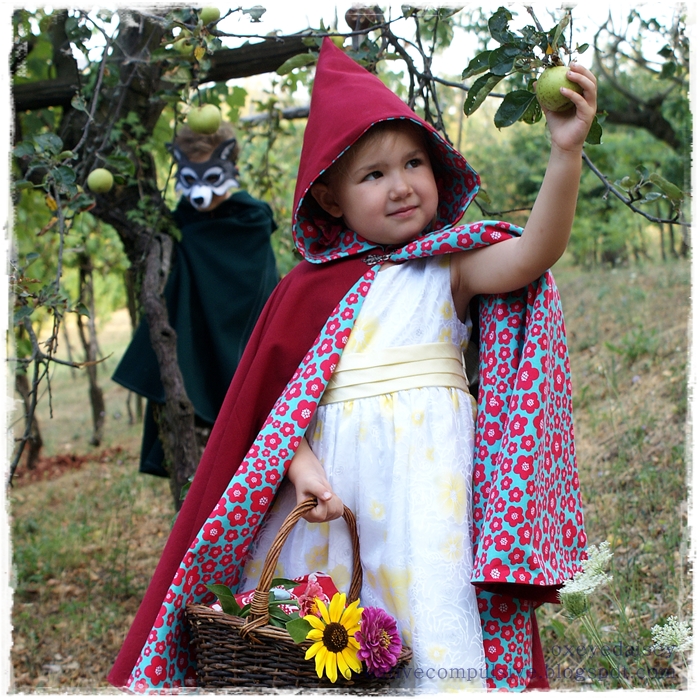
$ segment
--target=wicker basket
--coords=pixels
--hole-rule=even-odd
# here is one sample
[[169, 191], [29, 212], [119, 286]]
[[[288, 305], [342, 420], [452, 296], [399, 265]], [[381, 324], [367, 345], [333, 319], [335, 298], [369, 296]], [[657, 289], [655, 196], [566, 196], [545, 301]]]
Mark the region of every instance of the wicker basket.
[[[250, 691], [278, 688], [336, 688], [345, 692], [356, 690], [365, 694], [377, 694], [388, 687], [394, 673], [379, 679], [367, 673], [353, 674], [348, 681], [340, 675], [335, 685], [325, 677], [318, 679], [313, 660], [305, 660], [304, 654], [312, 642], [295, 643], [285, 629], [269, 625], [268, 600], [270, 586], [282, 547], [293, 527], [301, 516], [316, 505], [316, 499], [309, 499], [294, 508], [282, 525], [269, 550], [251, 606], [248, 618], [234, 617], [202, 605], [187, 605], [186, 612], [196, 650], [198, 686], [205, 688], [229, 688]], [[358, 598], [363, 583], [356, 523], [353, 513], [346, 507], [343, 516], [349, 527], [353, 549], [353, 572], [348, 595], [348, 603]], [[410, 648], [403, 646], [395, 672], [412, 659]]]

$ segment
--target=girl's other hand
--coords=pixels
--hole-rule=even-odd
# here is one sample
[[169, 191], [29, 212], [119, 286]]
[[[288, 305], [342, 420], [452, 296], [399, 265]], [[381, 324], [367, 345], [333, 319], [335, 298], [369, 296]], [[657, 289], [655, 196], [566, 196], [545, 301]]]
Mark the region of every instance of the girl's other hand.
[[575, 108], [562, 112], [555, 112], [543, 109], [551, 135], [553, 147], [557, 147], [563, 151], [574, 151], [581, 150], [597, 111], [597, 80], [591, 71], [573, 61], [568, 67], [567, 78], [583, 88], [583, 95], [566, 88], [561, 89], [562, 94], [571, 100]]
[[292, 460], [287, 475], [294, 485], [298, 504], [313, 496], [317, 499], [318, 505], [303, 516], [308, 522], [324, 522], [339, 518], [343, 515], [343, 504], [340, 498], [333, 492], [322, 465], [312, 451], [306, 439], [304, 438]]

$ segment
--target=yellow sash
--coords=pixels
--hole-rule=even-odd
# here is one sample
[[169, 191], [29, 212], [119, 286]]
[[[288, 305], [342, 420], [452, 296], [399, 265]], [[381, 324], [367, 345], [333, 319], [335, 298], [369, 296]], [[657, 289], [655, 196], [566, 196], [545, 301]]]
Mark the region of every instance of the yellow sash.
[[460, 349], [450, 343], [430, 343], [395, 347], [363, 353], [343, 353], [320, 401], [321, 405], [381, 395], [407, 389], [434, 386], [449, 387], [463, 390], [471, 397], [474, 411], [476, 403], [469, 391]]

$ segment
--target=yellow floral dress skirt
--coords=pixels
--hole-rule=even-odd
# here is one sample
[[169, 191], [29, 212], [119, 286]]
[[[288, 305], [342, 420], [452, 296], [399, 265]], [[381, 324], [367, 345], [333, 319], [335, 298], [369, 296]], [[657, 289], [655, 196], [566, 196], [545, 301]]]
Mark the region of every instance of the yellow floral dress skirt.
[[[484, 653], [475, 591], [470, 581], [472, 572], [471, 517], [474, 429], [471, 397], [459, 384], [438, 379], [444, 369], [421, 357], [438, 349], [459, 357], [471, 330], [456, 317], [450, 289], [449, 255], [411, 261], [381, 270], [366, 299], [335, 374], [309, 427], [306, 438], [325, 469], [334, 491], [356, 515], [364, 576], [360, 605], [381, 607], [396, 618], [404, 643], [413, 649], [413, 666], [400, 672], [394, 686], [426, 692], [485, 688]], [[288, 539], [279, 559], [277, 575], [293, 578], [318, 570], [329, 574], [339, 589], [347, 591], [351, 574], [351, 545], [344, 520], [316, 524], [300, 521]], [[255, 587], [269, 544], [296, 501], [293, 485], [285, 479], [245, 567], [241, 591]], [[399, 361], [375, 370], [375, 389], [367, 390], [362, 381], [341, 381], [359, 366], [358, 377], [365, 377], [374, 359], [397, 355]], [[385, 376], [401, 375], [405, 366], [424, 373], [426, 378], [414, 381], [399, 376], [383, 385]], [[393, 389], [424, 382], [454, 384]], [[407, 365], [404, 357], [417, 354], [417, 364]], [[342, 373], [345, 364], [351, 371]]]

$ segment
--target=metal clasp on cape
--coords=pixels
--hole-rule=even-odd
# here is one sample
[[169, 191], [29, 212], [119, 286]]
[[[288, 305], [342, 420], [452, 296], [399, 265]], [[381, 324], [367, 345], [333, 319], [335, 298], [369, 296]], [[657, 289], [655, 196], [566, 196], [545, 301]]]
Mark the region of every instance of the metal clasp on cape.
[[366, 264], [371, 267], [377, 264], [381, 264], [387, 261], [391, 258], [392, 253], [384, 253], [382, 254], [370, 253], [363, 257], [363, 260]]

